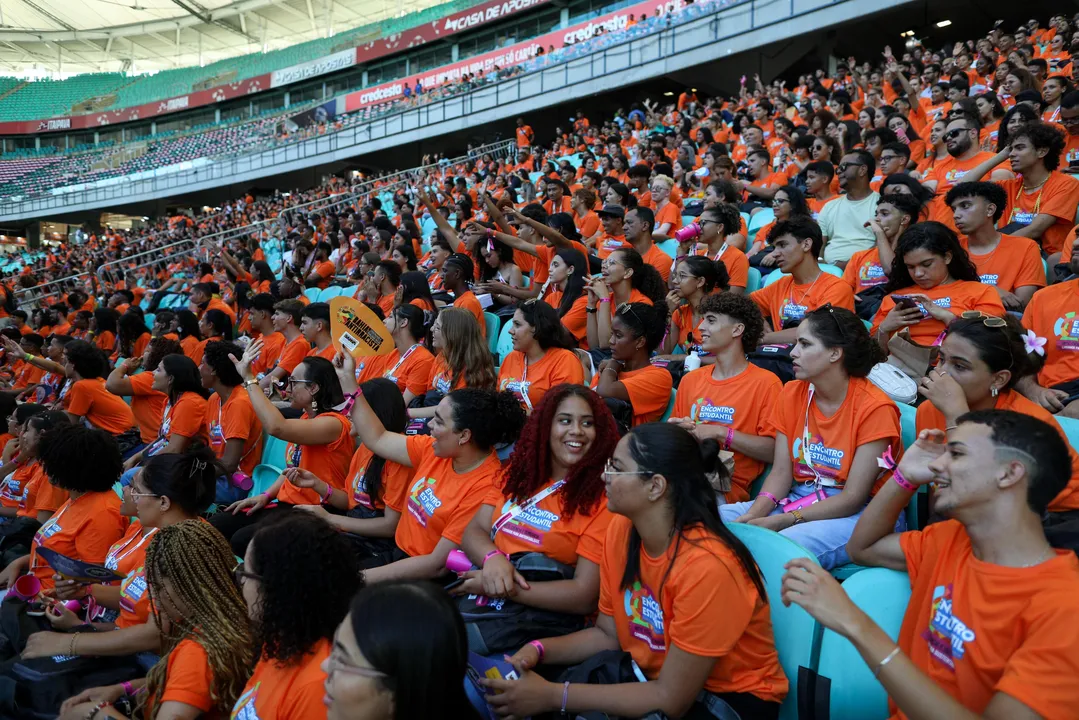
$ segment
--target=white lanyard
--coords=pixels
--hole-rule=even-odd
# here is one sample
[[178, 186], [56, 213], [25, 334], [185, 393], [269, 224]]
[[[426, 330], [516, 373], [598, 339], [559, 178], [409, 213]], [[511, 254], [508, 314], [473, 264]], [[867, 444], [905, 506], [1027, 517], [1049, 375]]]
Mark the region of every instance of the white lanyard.
[[713, 258], [713, 261], [719, 261], [721, 257], [728, 248], [728, 243], [724, 242], [720, 249]]
[[531, 414], [533, 407], [529, 397], [528, 390], [527, 374], [528, 372], [529, 360], [527, 356], [525, 356], [521, 379], [519, 382], [519, 390], [522, 400], [526, 407], [527, 413]]
[[402, 355], [392, 369], [385, 373], [383, 377], [388, 378], [395, 379], [395, 373], [419, 345], [420, 344], [414, 344]]
[[529, 510], [560, 489], [565, 483], [565, 479], [562, 479], [545, 488], [521, 505], [514, 506], [496, 520], [492, 526], [491, 535], [492, 540], [502, 528], [521, 514]]
[[815, 478], [814, 484], [806, 480], [805, 485], [813, 484], [818, 488], [824, 484], [823, 479], [818, 472], [813, 464], [811, 446], [811, 434], [809, 428], [809, 419], [812, 406], [813, 397], [815, 392], [815, 386], [811, 383], [809, 388], [805, 420], [802, 436], [803, 455], [807, 463]]
[[118, 548], [114, 547], [110, 549], [106, 557], [105, 563], [105, 567], [111, 570], [116, 570], [120, 562], [140, 547], [148, 539], [157, 532], [158, 528], [151, 528], [149, 532], [145, 533], [140, 533], [141, 537], [135, 545], [122, 554], [120, 553], [131, 545], [134, 537], [130, 538], [124, 545]]

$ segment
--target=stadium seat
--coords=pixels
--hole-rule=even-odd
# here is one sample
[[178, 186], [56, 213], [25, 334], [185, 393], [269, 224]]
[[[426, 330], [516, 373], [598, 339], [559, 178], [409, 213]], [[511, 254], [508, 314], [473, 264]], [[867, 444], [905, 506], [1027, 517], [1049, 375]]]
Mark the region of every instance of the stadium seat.
[[780, 597], [782, 580], [787, 562], [795, 558], [807, 558], [816, 563], [815, 558], [796, 543], [773, 531], [743, 523], [727, 523], [726, 527], [746, 545], [761, 570], [768, 599], [779, 660], [790, 684], [790, 691], [782, 706], [780, 714], [781, 720], [795, 720], [798, 716], [798, 676], [800, 667], [812, 668], [815, 631], [816, 623], [810, 615], [796, 605], [784, 606]]
[[255, 468], [253, 472], [253, 487], [250, 495], [257, 495], [268, 490], [280, 475], [286, 465], [285, 455], [287, 442], [271, 436], [266, 436], [261, 461]]
[[657, 247], [673, 259], [677, 253], [678, 242], [673, 239], [669, 239], [654, 243]]
[[[887, 694], [858, 652], [850, 642], [831, 630], [823, 629], [819, 643], [819, 657], [816, 670], [818, 677], [813, 705], [815, 709], [827, 711], [826, 717], [865, 720], [883, 720], [889, 716]], [[908, 574], [882, 568], [866, 568], [842, 584], [849, 598], [888, 634], [894, 641], [897, 637], [912, 593]]]
[[[820, 262], [819, 266], [821, 270], [837, 277], [842, 277], [844, 271], [835, 265]], [[763, 279], [762, 287], [766, 287], [774, 282], [784, 275], [781, 271], [777, 268]]]
[[696, 222], [697, 217], [692, 215], [682, 215], [681, 218], [682, 226], [684, 227]]
[[496, 352], [500, 366], [503, 362], [508, 354], [513, 351], [513, 340], [509, 333], [513, 323], [507, 322], [502, 328], [497, 340], [496, 348]]
[[901, 403], [897, 403], [900, 412], [901, 428], [901, 438], [904, 448], [908, 448], [914, 443], [917, 438], [916, 427], [915, 422], [917, 410], [912, 406]]
[[148, 330], [152, 330], [155, 321], [156, 315], [155, 313], [144, 313], [144, 317], [146, 326]]
[[769, 207], [752, 216], [747, 223], [747, 227], [749, 234], [749, 240], [753, 240], [758, 230], [776, 219], [774, 213]]
[[747, 285], [745, 289], [746, 295], [760, 289], [762, 281], [762, 277], [760, 271], [756, 268], [750, 267], [748, 270]]
[[1057, 415], [1055, 417], [1063, 430], [1071, 446], [1079, 452], [1079, 420]]
[[501, 321], [498, 316], [488, 312], [484, 312], [484, 317], [486, 324], [486, 335], [488, 342], [490, 351], [497, 354], [500, 323]]
[[306, 288], [304, 291], [304, 295], [312, 302], [316, 302], [321, 292], [320, 288], [315, 287], [311, 288]]
[[339, 286], [331, 286], [324, 289], [320, 295], [320, 302], [328, 302], [333, 298], [337, 297], [342, 294], [343, 288]]

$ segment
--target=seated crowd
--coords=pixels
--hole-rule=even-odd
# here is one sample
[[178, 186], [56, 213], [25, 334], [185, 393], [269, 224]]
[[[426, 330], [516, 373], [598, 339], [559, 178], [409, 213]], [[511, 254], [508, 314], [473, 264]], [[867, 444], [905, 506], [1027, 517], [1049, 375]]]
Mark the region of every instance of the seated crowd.
[[[544, 152], [520, 119], [516, 165], [482, 159], [394, 193], [392, 209], [378, 200], [289, 220], [280, 277], [266, 264], [258, 238], [204, 244], [190, 279], [134, 271], [121, 283], [82, 287], [29, 312], [6, 301], [0, 404], [9, 425], [0, 442], [0, 710], [2, 717], [371, 719], [447, 717], [777, 718], [799, 686], [781, 664], [774, 604], [796, 605], [853, 645], [889, 696], [894, 718], [1069, 719], [1079, 699], [1079, 576], [1079, 458], [1064, 429], [1079, 412], [1079, 182], [1066, 172], [1079, 166], [1079, 92], [1072, 88], [1069, 20], [1062, 17], [939, 52], [918, 49], [880, 65], [841, 63], [836, 73], [748, 89], [726, 102], [686, 92], [662, 115], [650, 103], [594, 128], [583, 115]], [[912, 592], [897, 642], [849, 599], [838, 579], [867, 565], [907, 572]], [[331, 333], [330, 287], [363, 304], [386, 324], [390, 353], [356, 358]], [[764, 576], [751, 548], [762, 532], [804, 550], [778, 581]], [[507, 660], [517, 677], [466, 679], [471, 654]], [[929, 520], [908, 528], [907, 506], [928, 498]], [[895, 399], [896, 375], [918, 390], [902, 411]], [[903, 415], [912, 418], [918, 440], [903, 442]], [[581, 150], [582, 166], [547, 161]], [[189, 305], [165, 307], [163, 297], [179, 291]]]

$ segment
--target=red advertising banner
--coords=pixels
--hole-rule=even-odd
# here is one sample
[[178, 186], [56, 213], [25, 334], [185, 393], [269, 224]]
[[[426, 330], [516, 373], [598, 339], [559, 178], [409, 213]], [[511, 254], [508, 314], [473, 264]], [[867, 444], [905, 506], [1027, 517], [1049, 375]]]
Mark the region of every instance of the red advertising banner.
[[[256, 93], [319, 74], [336, 71], [348, 65], [340, 61], [332, 62], [338, 54], [278, 72], [274, 84], [274, 74], [266, 74], [245, 80], [133, 107], [95, 112], [81, 115], [26, 121], [0, 122], [0, 135], [34, 134], [98, 128], [157, 116], [207, 105]], [[366, 43], [356, 48], [355, 64], [361, 64], [474, 28], [546, 4], [552, 0], [490, 0], [471, 8], [391, 36]], [[307, 66], [316, 66], [314, 72]]]
[[418, 82], [425, 91], [449, 82], [457, 82], [464, 74], [483, 75], [497, 67], [502, 68], [524, 63], [535, 57], [540, 49], [561, 48], [591, 39], [601, 27], [604, 32], [614, 32], [628, 28], [630, 15], [636, 20], [681, 9], [683, 4], [682, 0], [648, 0], [577, 25], [553, 31], [542, 36], [426, 72], [358, 91], [345, 96], [345, 112], [350, 112], [403, 97], [405, 87], [414, 88]]

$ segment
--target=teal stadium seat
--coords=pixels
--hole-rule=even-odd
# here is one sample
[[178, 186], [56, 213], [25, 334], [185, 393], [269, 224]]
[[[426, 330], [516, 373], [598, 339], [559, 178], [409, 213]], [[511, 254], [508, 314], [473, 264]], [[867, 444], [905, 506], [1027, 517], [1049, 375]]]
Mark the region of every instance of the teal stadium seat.
[[304, 295], [312, 302], [316, 302], [321, 292], [321, 289], [317, 287], [313, 287], [311, 288], [306, 288], [304, 291]]
[[486, 325], [486, 335], [491, 353], [496, 354], [498, 351], [498, 346], [500, 319], [498, 316], [488, 312], [484, 312], [484, 317]]
[[762, 277], [760, 272], [757, 268], [751, 267], [748, 270], [747, 285], [745, 289], [746, 295], [760, 289], [762, 282]]
[[747, 222], [747, 227], [749, 234], [749, 240], [752, 241], [759, 229], [767, 225], [775, 220], [774, 212], [770, 208], [766, 208], [752, 216]]
[[250, 494], [254, 496], [267, 491], [279, 477], [286, 465], [285, 454], [287, 442], [272, 436], [266, 436], [261, 461], [255, 468], [253, 472], [253, 487]]
[[496, 346], [496, 352], [499, 362], [499, 366], [503, 363], [508, 354], [513, 351], [513, 340], [510, 334], [511, 322], [507, 322], [503, 327], [499, 334]]
[[[817, 710], [826, 709], [827, 717], [840, 719], [883, 720], [889, 716], [887, 694], [859, 653], [849, 641], [831, 630], [822, 629], [817, 667], [818, 681], [816, 685], [813, 705]], [[911, 595], [910, 577], [905, 573], [883, 568], [867, 568], [842, 584], [847, 596], [893, 639], [897, 639]]]
[[661, 422], [666, 422], [671, 416], [675, 405], [677, 390], [672, 388], [668, 405], [664, 413], [659, 420]]
[[654, 243], [655, 245], [672, 259], [676, 257], [678, 245], [677, 241], [673, 239], [669, 239]]
[[742, 523], [727, 523], [726, 527], [745, 544], [753, 556], [762, 573], [769, 604], [775, 640], [780, 662], [790, 684], [790, 691], [781, 708], [780, 720], [795, 720], [797, 716], [799, 667], [812, 668], [815, 631], [816, 623], [810, 615], [796, 605], [785, 607], [781, 601], [781, 586], [786, 562], [796, 558], [807, 558], [816, 563], [815, 558], [796, 543], [770, 530]]
[[[837, 277], [842, 277], [844, 271], [835, 265], [820, 262], [819, 266], [821, 270]], [[776, 281], [785, 274], [781, 272], [778, 268], [771, 272], [768, 276], [764, 277], [762, 287], [766, 287]]]

